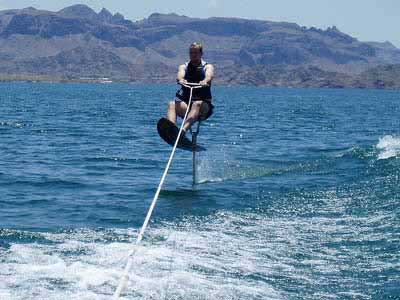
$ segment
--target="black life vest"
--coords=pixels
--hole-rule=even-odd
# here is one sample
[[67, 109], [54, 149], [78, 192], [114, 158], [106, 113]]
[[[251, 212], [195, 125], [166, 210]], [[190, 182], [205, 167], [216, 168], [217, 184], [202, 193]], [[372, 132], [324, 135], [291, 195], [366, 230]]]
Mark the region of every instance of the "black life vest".
[[[191, 83], [198, 83], [205, 79], [206, 71], [206, 66], [208, 63], [202, 60], [200, 65], [196, 66], [189, 62], [185, 63], [185, 74], [184, 79]], [[200, 89], [193, 89], [192, 101], [200, 100], [211, 101], [212, 97], [211, 90], [211, 83], [210, 86], [207, 86]], [[190, 97], [190, 88], [182, 87], [175, 95], [184, 102], [188, 102]]]

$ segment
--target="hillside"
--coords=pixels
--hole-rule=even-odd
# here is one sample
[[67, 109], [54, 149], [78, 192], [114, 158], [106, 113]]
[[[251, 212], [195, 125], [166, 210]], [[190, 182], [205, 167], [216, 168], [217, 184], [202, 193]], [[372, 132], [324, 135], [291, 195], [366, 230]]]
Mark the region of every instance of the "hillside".
[[69, 81], [108, 77], [115, 81], [140, 82], [173, 82], [178, 64], [186, 60], [188, 45], [195, 40], [205, 44], [205, 58], [217, 66], [217, 81], [226, 84], [251, 84], [271, 86], [321, 87], [363, 87], [398, 88], [400, 82], [396, 65], [400, 65], [400, 50], [388, 43], [361, 42], [333, 27], [326, 30], [304, 27], [291, 23], [229, 18], [216, 18], [200, 19], [172, 14], [153, 14], [146, 19], [135, 22], [127, 20], [120, 14], [111, 14], [106, 8], [97, 13], [85, 5], [75, 5], [56, 12], [40, 10], [31, 7], [26, 9], [0, 11], [0, 80], [16, 79]]

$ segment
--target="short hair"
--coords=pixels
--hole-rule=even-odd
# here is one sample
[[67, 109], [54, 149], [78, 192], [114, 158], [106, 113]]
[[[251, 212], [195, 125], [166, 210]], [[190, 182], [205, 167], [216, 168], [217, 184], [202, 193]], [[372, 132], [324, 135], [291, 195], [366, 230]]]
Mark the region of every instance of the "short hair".
[[201, 43], [193, 42], [195, 43], [193, 43], [190, 45], [190, 49], [194, 48], [199, 50], [202, 55], [203, 53], [203, 47]]

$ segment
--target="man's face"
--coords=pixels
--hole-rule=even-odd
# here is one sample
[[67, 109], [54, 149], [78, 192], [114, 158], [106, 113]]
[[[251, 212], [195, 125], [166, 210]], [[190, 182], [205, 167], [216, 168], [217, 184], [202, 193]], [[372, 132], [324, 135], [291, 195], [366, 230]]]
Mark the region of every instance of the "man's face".
[[194, 62], [199, 62], [201, 60], [202, 56], [202, 54], [198, 48], [190, 48], [189, 50], [190, 60]]

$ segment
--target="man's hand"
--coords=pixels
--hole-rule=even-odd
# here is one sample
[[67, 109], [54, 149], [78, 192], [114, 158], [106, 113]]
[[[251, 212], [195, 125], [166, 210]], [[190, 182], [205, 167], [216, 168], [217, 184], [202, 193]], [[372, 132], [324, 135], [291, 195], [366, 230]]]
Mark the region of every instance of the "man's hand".
[[181, 85], [187, 84], [188, 83], [187, 80], [183, 79], [179, 79], [181, 80], [178, 80], [178, 83]]
[[209, 86], [209, 84], [207, 80], [203, 80], [198, 83], [202, 86]]

